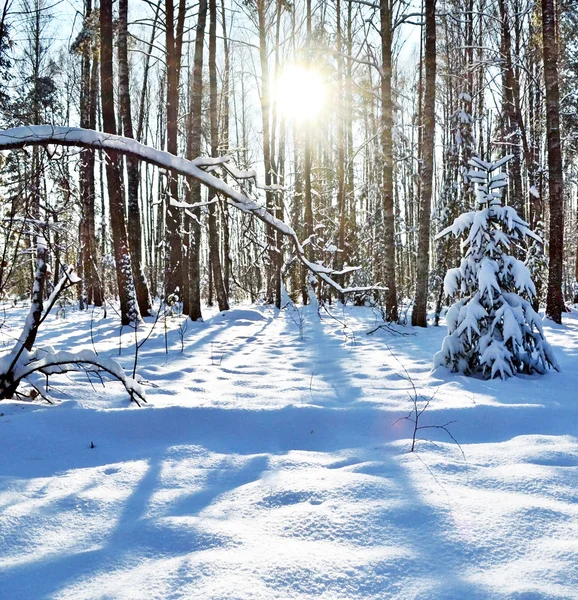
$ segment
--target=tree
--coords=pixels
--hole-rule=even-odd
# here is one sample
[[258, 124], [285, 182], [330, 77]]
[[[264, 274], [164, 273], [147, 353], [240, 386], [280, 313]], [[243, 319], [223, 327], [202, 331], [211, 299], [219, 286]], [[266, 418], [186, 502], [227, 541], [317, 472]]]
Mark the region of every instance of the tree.
[[412, 316], [412, 324], [416, 326], [427, 327], [427, 304], [429, 284], [430, 238], [434, 151], [435, 129], [436, 41], [436, 27], [435, 18], [436, 0], [425, 0], [426, 33], [425, 56], [425, 89], [423, 141], [423, 156], [421, 174], [421, 191], [419, 221], [419, 233], [416, 276], [416, 292], [415, 303]]
[[[166, 108], [167, 130], [167, 151], [173, 154], [178, 154], [178, 125], [179, 91], [185, 12], [185, 0], [179, 0], [178, 14], [175, 29], [174, 8], [173, 0], [165, 0], [166, 30], [167, 101]], [[175, 205], [178, 201], [178, 179], [172, 177], [169, 183], [169, 195], [166, 207], [166, 242], [168, 246], [166, 254], [165, 291], [165, 297], [175, 294], [178, 298], [182, 297], [183, 282], [182, 277], [183, 260], [181, 226], [181, 211], [177, 210]]]
[[[203, 56], [207, 9], [207, 0], [200, 0], [197, 19], [194, 53], [193, 72], [190, 93], [190, 105], [187, 120], [186, 158], [190, 160], [200, 156], [201, 148], [203, 81]], [[202, 318], [201, 305], [200, 272], [201, 242], [201, 210], [200, 206], [202, 197], [200, 184], [197, 180], [189, 179], [185, 198], [186, 202], [195, 206], [192, 210], [192, 217], [190, 221], [191, 232], [188, 264], [183, 265], [189, 275], [182, 278], [189, 283], [185, 287], [184, 309], [186, 314], [194, 321]]]
[[80, 128], [44, 125], [12, 128], [0, 132], [0, 150], [22, 149], [31, 146], [59, 145], [86, 148], [100, 148], [111, 154], [127, 154], [151, 164], [179, 175], [195, 179], [204, 185], [213, 193], [223, 195], [231, 205], [246, 214], [254, 217], [266, 225], [271, 225], [281, 234], [291, 241], [296, 256], [309, 271], [340, 294], [362, 293], [376, 291], [376, 286], [344, 288], [333, 279], [334, 270], [318, 262], [313, 263], [307, 259], [304, 249], [293, 228], [267, 211], [262, 205], [205, 170], [225, 163], [225, 159], [201, 158], [192, 161], [161, 151], [124, 137]]
[[[136, 299], [126, 225], [124, 199], [122, 193], [122, 182], [120, 170], [119, 157], [116, 151], [110, 149], [106, 163], [106, 171], [108, 186], [109, 208], [116, 268], [118, 290], [121, 308], [121, 323], [125, 325], [137, 322], [140, 318], [139, 308]], [[100, 63], [102, 122], [104, 131], [113, 135], [117, 132], [114, 104], [112, 47], [113, 34], [112, 25], [112, 0], [101, 0], [100, 13]]]
[[562, 289], [564, 238], [564, 209], [562, 159], [560, 134], [558, 60], [554, 0], [542, 0], [542, 30], [544, 73], [546, 93], [546, 132], [548, 155], [548, 180], [550, 215], [549, 248], [549, 269], [546, 313], [555, 323], [562, 323], [562, 314], [565, 310]]
[[502, 206], [501, 189], [507, 186], [507, 175], [498, 171], [512, 156], [508, 156], [491, 164], [474, 157], [469, 163], [475, 168], [469, 174], [476, 187], [477, 210], [462, 214], [438, 236], [468, 234], [465, 243], [467, 250], [459, 268], [448, 270], [444, 283], [446, 295], [458, 298], [447, 313], [448, 334], [443, 341], [442, 348], [434, 357], [434, 367], [448, 366], [452, 371], [472, 375], [503, 378], [519, 373], [543, 373], [550, 367], [559, 370], [553, 351], [544, 337], [541, 318], [530, 305], [536, 289], [525, 264], [506, 252], [526, 238], [538, 239], [511, 206]]
[[[149, 317], [151, 308], [151, 301], [146, 277], [143, 266], [141, 216], [139, 206], [139, 182], [140, 178], [138, 161], [128, 156], [126, 162], [127, 177], [128, 217], [130, 225], [128, 229], [128, 238], [136, 297], [141, 315]], [[133, 128], [129, 82], [128, 51], [127, 43], [128, 33], [128, 0], [119, 0], [118, 38], [119, 82], [119, 100], [123, 134], [126, 138], [133, 138]]]
[[[269, 52], [267, 42], [268, 27], [267, 22], [267, 12], [268, 0], [256, 0], [256, 4], [259, 40], [259, 52], [261, 72], [261, 85], [260, 95], [262, 119], [263, 139], [264, 180], [266, 189], [266, 205], [269, 211], [273, 210], [273, 193], [271, 189], [272, 159], [272, 152], [271, 143], [272, 139], [270, 107], [270, 95]], [[279, 261], [276, 256], [277, 252], [274, 230], [268, 226], [267, 231], [267, 239], [269, 259], [266, 280], [266, 302], [271, 304], [275, 301], [280, 304], [280, 297], [275, 298], [275, 278]]]
[[[211, 155], [216, 158], [219, 154], [218, 114], [217, 103], [216, 43], [217, 11], [216, 0], [209, 0], [209, 14], [210, 18], [209, 31], [209, 63], [210, 107]], [[220, 256], [220, 244], [217, 223], [216, 194], [213, 188], [209, 193], [209, 243], [210, 267], [212, 274], [220, 312], [229, 309], [228, 301], [223, 280]]]
[[393, 112], [392, 89], [392, 0], [380, 0], [382, 65], [381, 82], [381, 137], [383, 161], [383, 221], [382, 240], [385, 255], [383, 268], [384, 278], [386, 288], [385, 299], [386, 317], [388, 321], [398, 321], [397, 292], [395, 266], [395, 239], [393, 181]]
[[5, 0], [0, 19], [0, 84], [2, 84], [2, 88], [0, 91], [0, 111], [5, 111], [9, 103], [9, 97], [5, 90], [5, 87], [10, 79], [10, 73], [11, 63], [9, 55], [10, 39], [8, 18], [9, 14], [10, 2]]
[[44, 225], [38, 233], [36, 269], [32, 290], [32, 299], [31, 306], [21, 333], [13, 348], [4, 356], [0, 369], [0, 400], [9, 399], [15, 396], [25, 398], [18, 390], [23, 382], [28, 383], [32, 390], [46, 400], [52, 402], [48, 390], [48, 379], [50, 375], [72, 371], [81, 371], [99, 374], [104, 372], [121, 382], [133, 401], [139, 405], [139, 400], [146, 402], [144, 390], [136, 380], [126, 376], [123, 370], [117, 362], [98, 356], [95, 352], [88, 350], [73, 353], [64, 351], [56, 352], [51, 349], [35, 348], [35, 341], [40, 327], [63, 292], [80, 281], [73, 268], [68, 266], [64, 270], [64, 275], [56, 285], [44, 303], [44, 293], [48, 273], [46, 233], [47, 229]]
[[[80, 232], [80, 271], [83, 281], [80, 290], [81, 302], [101, 306], [103, 302], [102, 285], [99, 281], [96, 265], [98, 247], [95, 228], [95, 158], [93, 150], [83, 149], [80, 154], [79, 169], [79, 188], [81, 211]], [[83, 27], [72, 47], [72, 51], [78, 51], [81, 55], [80, 124], [82, 128], [95, 129], [96, 123], [98, 84], [98, 59], [97, 42], [98, 34], [91, 0], [85, 0], [85, 17]]]

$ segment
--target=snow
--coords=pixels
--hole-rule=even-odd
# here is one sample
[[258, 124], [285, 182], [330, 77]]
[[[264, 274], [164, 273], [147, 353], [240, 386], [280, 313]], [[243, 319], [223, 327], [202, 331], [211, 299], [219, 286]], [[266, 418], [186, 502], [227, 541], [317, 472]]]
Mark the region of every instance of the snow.
[[536, 287], [532, 281], [529, 266], [539, 275], [538, 249], [532, 246], [527, 257], [528, 265], [514, 257], [503, 253], [525, 238], [530, 238], [533, 244], [542, 242], [540, 236], [531, 231], [527, 223], [520, 218], [514, 208], [501, 205], [501, 185], [493, 185], [497, 182], [507, 184], [507, 175], [495, 171], [509, 160], [510, 156], [493, 163], [486, 163], [475, 157], [469, 162], [473, 166], [480, 164], [479, 171], [469, 172], [475, 184], [475, 193], [479, 207], [475, 213], [469, 212], [458, 216], [452, 225], [444, 229], [438, 236], [463, 234], [469, 229], [469, 233], [464, 243], [466, 250], [459, 268], [449, 269], [444, 280], [444, 291], [457, 302], [448, 314], [448, 338], [442, 344], [442, 348], [434, 357], [434, 367], [444, 367], [469, 375], [506, 378], [518, 373], [544, 372], [549, 368], [559, 368], [551, 347], [545, 340], [539, 318], [530, 303], [536, 296]]
[[[564, 327], [545, 322], [544, 331], [555, 349], [562, 371], [500, 380], [483, 380], [431, 370], [431, 360], [446, 332], [442, 327], [393, 335], [382, 330], [366, 335], [379, 321], [371, 309], [337, 306], [319, 315], [308, 307], [278, 312], [266, 307], [238, 307], [188, 325], [181, 353], [178, 316], [167, 320], [169, 354], [165, 354], [164, 322], [159, 323], [139, 354], [138, 374], [147, 382], [147, 406], [131, 406], [120, 383], [90, 386], [79, 374], [51, 376], [51, 392], [58, 404], [9, 401], [0, 402], [0, 597], [12, 600], [120, 598], [287, 599], [449, 599], [578, 598], [578, 406], [574, 398], [578, 383], [578, 315], [567, 315]], [[90, 313], [69, 309], [66, 321], [50, 314], [39, 333], [39, 346], [53, 345], [55, 352], [91, 351]], [[117, 360], [130, 373], [134, 358], [134, 333], [96, 311], [93, 324], [95, 348], [103, 360]], [[411, 411], [413, 388], [404, 377], [407, 370], [419, 394], [433, 399], [421, 418], [424, 425], [447, 424], [464, 453], [439, 429], [422, 430], [422, 436], [437, 443], [418, 442], [417, 453], [410, 453], [411, 423], [397, 420]], [[7, 307], [7, 320], [0, 332], [6, 342], [23, 324], [27, 309]], [[143, 340], [153, 320], [149, 318], [138, 333]]]

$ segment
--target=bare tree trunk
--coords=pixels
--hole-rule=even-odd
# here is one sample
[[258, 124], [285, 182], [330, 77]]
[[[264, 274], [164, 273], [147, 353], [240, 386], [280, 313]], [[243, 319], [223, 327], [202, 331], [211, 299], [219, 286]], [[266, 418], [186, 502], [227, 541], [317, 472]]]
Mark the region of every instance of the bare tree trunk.
[[[94, 150], [82, 150], [80, 154], [79, 169], [79, 187], [82, 219], [80, 225], [80, 236], [81, 254], [80, 261], [83, 280], [83, 286], [79, 286], [80, 295], [83, 295], [82, 302], [89, 304], [102, 305], [102, 299], [96, 271], [97, 247], [95, 228], [95, 214], [94, 203], [95, 199]], [[94, 129], [95, 125], [96, 101], [96, 89], [98, 85], [98, 64], [93, 39], [85, 40], [82, 52], [81, 75], [80, 110], [80, 125], [88, 129]], [[89, 19], [92, 12], [91, 0], [86, 0], [85, 19]]]
[[[151, 301], [143, 264], [142, 249], [142, 237], [141, 216], [139, 206], [139, 182], [140, 178], [138, 161], [131, 157], [126, 156], [128, 203], [128, 237], [136, 296], [141, 315], [149, 317], [151, 308]], [[129, 88], [128, 54], [127, 44], [128, 28], [127, 22], [128, 0], [119, 0], [118, 39], [119, 67], [119, 99], [123, 133], [124, 137], [133, 139], [133, 132], [132, 115]]]
[[[87, 174], [88, 194], [91, 200], [87, 207], [87, 227], [92, 238], [93, 254], [90, 258], [93, 278], [93, 302], [95, 306], [102, 306], [104, 302], [104, 287], [102, 278], [99, 278], [97, 271], [98, 247], [98, 241], [96, 235], [96, 216], [95, 212], [96, 190], [95, 167], [95, 154], [93, 151], [87, 158]], [[89, 128], [96, 130], [97, 112], [99, 101], [99, 79], [100, 71], [98, 45], [98, 41], [93, 41], [92, 48], [93, 57], [92, 62], [90, 90], [89, 119]]]
[[565, 309], [562, 291], [563, 271], [564, 225], [562, 157], [561, 152], [559, 108], [558, 55], [555, 18], [554, 0], [542, 0], [542, 21], [544, 65], [544, 75], [546, 91], [546, 120], [547, 128], [549, 201], [550, 209], [550, 223], [549, 270], [546, 312], [547, 316], [557, 323], [562, 323], [562, 313]]
[[387, 289], [385, 293], [385, 301], [386, 317], [388, 321], [398, 321], [397, 295], [395, 265], [394, 210], [393, 187], [393, 140], [392, 136], [393, 124], [392, 79], [392, 25], [391, 0], [380, 0], [381, 32], [382, 62], [381, 91], [381, 101], [382, 105], [381, 118], [382, 131], [381, 135], [383, 159], [383, 241], [385, 258], [384, 263], [384, 279]]
[[[219, 154], [219, 146], [217, 96], [216, 49], [216, 35], [217, 19], [216, 0], [209, 0], [209, 13], [210, 17], [209, 36], [209, 71], [210, 93], [210, 118], [211, 140], [211, 155], [216, 158]], [[228, 310], [229, 306], [223, 281], [220, 257], [220, 243], [217, 223], [216, 194], [213, 189], [209, 193], [209, 245], [210, 263], [219, 311]]]
[[[337, 117], [338, 121], [337, 126], [337, 195], [338, 229], [337, 241], [338, 251], [336, 255], [336, 270], [342, 270], [344, 265], [345, 241], [345, 233], [347, 217], [346, 212], [345, 167], [345, 156], [346, 136], [344, 120], [342, 98], [343, 100], [343, 69], [342, 46], [341, 5], [341, 0], [337, 0], [336, 4], [337, 34], [337, 93], [338, 99]], [[340, 298], [341, 303], [345, 301], [343, 293]], [[342, 285], [344, 285], [345, 277], [342, 277]]]
[[[124, 201], [122, 195], [121, 178], [118, 153], [109, 149], [106, 164], [110, 217], [116, 266], [117, 281], [121, 307], [121, 323], [125, 325], [140, 320], [139, 308], [136, 301], [126, 227]], [[113, 33], [112, 28], [112, 0], [101, 0], [100, 18], [101, 58], [100, 68], [101, 86], [102, 123], [105, 133], [116, 134], [116, 124], [114, 106], [112, 52]]]
[[[272, 161], [270, 107], [269, 78], [266, 15], [267, 0], [257, 0], [256, 4], [257, 8], [261, 75], [261, 104], [263, 135], [263, 154], [265, 174], [264, 178], [266, 189], [265, 193], [267, 209], [271, 212], [274, 205], [273, 194], [270, 189], [271, 181]], [[268, 258], [265, 297], [266, 303], [273, 304], [275, 295], [274, 276], [276, 261], [276, 241], [274, 230], [270, 227], [266, 228], [268, 251]]]
[[353, 2], [348, 2], [347, 13], [347, 57], [345, 65], [345, 117], [346, 139], [346, 153], [347, 161], [345, 195], [347, 206], [348, 220], [346, 230], [346, 248], [344, 248], [344, 258], [351, 264], [356, 264], [359, 252], [358, 241], [358, 233], [356, 213], [355, 183], [353, 141], [353, 62], [351, 58], [353, 51], [353, 19], [352, 10]]
[[[203, 56], [207, 9], [207, 0], [200, 0], [198, 12], [195, 42], [193, 74], [191, 94], [191, 105], [187, 121], [187, 143], [186, 156], [190, 161], [200, 155], [201, 149], [202, 104], [203, 90]], [[191, 242], [189, 263], [186, 267], [189, 273], [188, 302], [188, 315], [194, 321], [202, 318], [200, 285], [201, 215], [200, 205], [192, 210], [193, 214], [191, 221], [192, 240]], [[201, 187], [199, 182], [189, 178], [187, 196], [186, 201], [195, 204], [201, 203]]]
[[521, 175], [520, 130], [517, 117], [514, 96], [515, 77], [512, 62], [512, 57], [510, 23], [507, 9], [506, 0], [499, 0], [500, 17], [502, 22], [502, 52], [504, 63], [502, 75], [503, 100], [502, 98], [503, 109], [504, 139], [507, 143], [503, 154], [511, 153], [515, 158], [509, 163], [510, 175], [509, 204], [514, 207], [521, 217], [525, 219]]
[[[304, 235], [306, 240], [310, 240], [310, 242], [306, 247], [306, 255], [309, 261], [314, 261], [313, 247], [311, 240], [313, 233], [313, 212], [311, 170], [312, 172], [312, 145], [310, 128], [308, 126], [305, 131], [303, 166], [304, 192]], [[306, 0], [306, 31], [307, 38], [306, 43], [307, 47], [306, 52], [307, 55], [306, 64], [309, 69], [311, 58], [312, 18], [312, 13], [311, 0]], [[308, 301], [308, 292], [305, 280], [306, 271], [302, 270], [302, 298], [305, 305]]]
[[[179, 0], [179, 9], [177, 18], [176, 31], [175, 29], [173, 0], [165, 0], [166, 24], [167, 82], [167, 152], [178, 155], [178, 124], [179, 88], [185, 8], [185, 0]], [[166, 297], [174, 294], [179, 299], [182, 295], [182, 266], [183, 262], [181, 224], [181, 211], [171, 205], [172, 200], [178, 201], [178, 179], [171, 176], [169, 186], [169, 196], [166, 208], [167, 258], [167, 264], [165, 280], [165, 289]]]
[[[228, 154], [229, 150], [230, 121], [230, 96], [231, 92], [230, 87], [231, 78], [230, 55], [230, 49], [226, 21], [225, 1], [221, 0], [224, 63], [223, 86], [221, 94], [222, 100], [222, 145], [224, 153]], [[220, 198], [219, 204], [221, 213], [221, 221], [223, 232], [223, 275], [226, 297], [228, 298], [230, 294], [231, 253], [230, 240], [230, 217], [227, 202]]]
[[[280, 184], [284, 177], [285, 141], [286, 132], [285, 127], [285, 117], [281, 115], [280, 131], [278, 141], [276, 134], [279, 116], [278, 104], [275, 99], [272, 104], [271, 125], [271, 146], [272, 184]], [[282, 269], [284, 260], [282, 238], [279, 232], [271, 232], [275, 238], [275, 247], [273, 269], [273, 286], [275, 306], [281, 308]], [[282, 15], [285, 7], [283, 0], [276, 0], [275, 21], [275, 36], [274, 49], [275, 57], [274, 82], [278, 81], [280, 69], [280, 54], [281, 50], [280, 41]], [[282, 193], [278, 191], [274, 195], [275, 215], [282, 220], [284, 216], [284, 201]]]
[[436, 57], [436, 27], [435, 18], [436, 0], [425, 0], [425, 93], [424, 100], [423, 157], [421, 175], [421, 190], [419, 220], [419, 234], [416, 269], [416, 293], [415, 304], [412, 315], [412, 322], [414, 326], [427, 327], [427, 304], [429, 285], [430, 231], [433, 178], [434, 148], [435, 137]]
[[157, 4], [147, 51], [143, 72], [143, 78], [139, 105], [139, 109], [136, 133], [136, 138], [140, 143], [143, 139], [143, 136], [145, 120], [145, 105], [147, 97], [150, 68], [150, 61], [153, 50], [159, 16], [161, 0]]

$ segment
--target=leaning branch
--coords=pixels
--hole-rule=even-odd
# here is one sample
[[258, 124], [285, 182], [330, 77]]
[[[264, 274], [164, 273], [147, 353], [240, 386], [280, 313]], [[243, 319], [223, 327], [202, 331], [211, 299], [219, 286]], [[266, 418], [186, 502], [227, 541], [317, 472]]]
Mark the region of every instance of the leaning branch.
[[341, 273], [318, 263], [313, 263], [306, 258], [304, 249], [293, 228], [267, 211], [263, 206], [201, 168], [208, 165], [206, 159], [187, 160], [167, 152], [155, 149], [128, 138], [81, 128], [44, 125], [19, 127], [0, 131], [0, 151], [7, 150], [21, 149], [27, 146], [45, 146], [49, 144], [111, 151], [134, 157], [153, 165], [196, 180], [215, 192], [225, 197], [231, 205], [242, 211], [253, 215], [264, 223], [271, 226], [292, 241], [298, 258], [308, 269], [339, 293], [344, 294], [382, 289], [374, 286], [351, 288], [344, 288], [331, 277]]

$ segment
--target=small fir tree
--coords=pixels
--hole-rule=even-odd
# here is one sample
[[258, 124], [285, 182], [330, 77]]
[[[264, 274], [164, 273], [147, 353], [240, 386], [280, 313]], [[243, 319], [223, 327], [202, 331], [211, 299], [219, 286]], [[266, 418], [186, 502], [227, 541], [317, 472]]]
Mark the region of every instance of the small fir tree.
[[517, 214], [514, 208], [502, 205], [501, 192], [507, 185], [507, 174], [499, 171], [512, 157], [508, 156], [491, 164], [473, 157], [469, 163], [473, 168], [467, 175], [473, 184], [478, 209], [462, 214], [436, 237], [441, 238], [453, 233], [456, 237], [468, 233], [464, 245], [466, 251], [459, 267], [448, 271], [444, 280], [445, 295], [457, 298], [447, 313], [448, 334], [444, 339], [441, 350], [434, 356], [434, 367], [446, 366], [455, 372], [494, 378], [512, 376], [517, 373], [543, 373], [550, 367], [559, 370], [553, 351], [544, 336], [541, 318], [530, 304], [536, 293], [528, 268], [523, 262], [508, 254], [512, 247], [521, 244], [527, 237], [540, 243], [541, 240]]

